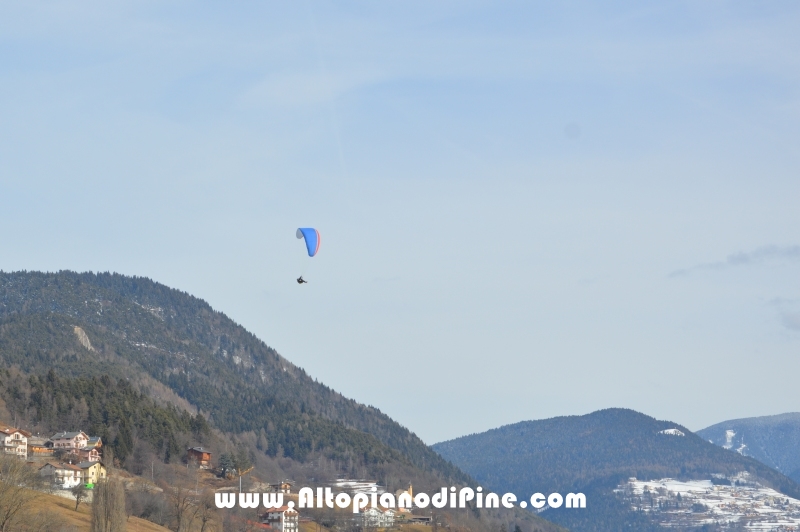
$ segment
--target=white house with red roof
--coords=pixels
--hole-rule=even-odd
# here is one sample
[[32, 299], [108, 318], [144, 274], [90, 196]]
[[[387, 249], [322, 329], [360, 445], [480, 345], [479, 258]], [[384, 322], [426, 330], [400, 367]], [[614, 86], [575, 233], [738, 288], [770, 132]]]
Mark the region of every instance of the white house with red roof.
[[299, 532], [299, 513], [292, 507], [282, 506], [278, 508], [269, 509], [266, 513], [262, 514], [261, 519], [262, 523], [267, 524], [273, 529], [283, 532]]
[[31, 435], [30, 433], [21, 429], [4, 426], [0, 430], [0, 451], [4, 454], [12, 454], [24, 460], [27, 456], [27, 443], [28, 439]]

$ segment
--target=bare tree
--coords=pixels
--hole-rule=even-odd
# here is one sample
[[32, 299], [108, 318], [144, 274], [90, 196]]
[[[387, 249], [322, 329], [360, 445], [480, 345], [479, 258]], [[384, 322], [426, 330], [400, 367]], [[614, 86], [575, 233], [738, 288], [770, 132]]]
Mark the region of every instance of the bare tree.
[[189, 487], [179, 481], [165, 489], [170, 505], [173, 518], [173, 525], [172, 529], [176, 532], [186, 532], [192, 529], [192, 526], [198, 514], [198, 498], [194, 489]]
[[197, 517], [200, 522], [200, 532], [216, 532], [219, 528], [217, 511], [213, 491], [207, 488], [200, 497]]
[[111, 478], [99, 483], [94, 489], [91, 517], [91, 532], [122, 532], [126, 531], [127, 520], [124, 488], [119, 480]]
[[15, 530], [17, 518], [21, 517], [28, 506], [39, 494], [35, 489], [42, 487], [42, 480], [37, 471], [15, 456], [0, 456], [0, 532]]
[[76, 502], [75, 510], [77, 511], [80, 503], [88, 497], [88, 493], [84, 483], [82, 482], [75, 486], [70, 490], [72, 494], [75, 498]]

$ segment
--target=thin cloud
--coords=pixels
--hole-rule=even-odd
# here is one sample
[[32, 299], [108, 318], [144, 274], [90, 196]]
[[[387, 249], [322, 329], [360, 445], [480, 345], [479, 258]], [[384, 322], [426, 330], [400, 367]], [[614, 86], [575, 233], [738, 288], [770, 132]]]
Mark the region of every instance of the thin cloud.
[[781, 320], [784, 326], [789, 329], [797, 331], [800, 331], [800, 312], [781, 311]]
[[240, 104], [248, 108], [267, 108], [275, 106], [294, 107], [321, 104], [334, 100], [347, 93], [365, 86], [383, 81], [382, 74], [374, 72], [338, 72], [330, 74], [311, 69], [307, 71], [281, 74], [268, 77], [257, 83], [246, 91], [240, 98]]
[[794, 331], [800, 331], [800, 300], [794, 299], [777, 298], [769, 302], [772, 306], [776, 307], [782, 324], [787, 328]]
[[800, 259], [800, 246], [795, 245], [786, 247], [772, 246], [766, 246], [758, 248], [751, 252], [742, 252], [729, 255], [725, 260], [707, 263], [703, 263], [692, 267], [676, 270], [670, 273], [668, 277], [672, 278], [685, 276], [698, 271], [721, 270], [727, 269], [732, 267], [743, 266], [762, 263], [768, 261], [781, 261], [796, 260]]

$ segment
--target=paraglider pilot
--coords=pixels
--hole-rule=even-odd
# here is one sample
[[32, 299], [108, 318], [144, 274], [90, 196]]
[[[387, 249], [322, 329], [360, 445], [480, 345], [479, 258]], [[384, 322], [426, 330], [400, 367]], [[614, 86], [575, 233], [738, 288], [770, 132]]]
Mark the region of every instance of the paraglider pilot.
[[[313, 228], [298, 228], [296, 232], [296, 237], [299, 239], [304, 239], [309, 257], [314, 257], [318, 252], [321, 240], [319, 232]], [[302, 284], [307, 283], [302, 276], [297, 278], [297, 283]]]

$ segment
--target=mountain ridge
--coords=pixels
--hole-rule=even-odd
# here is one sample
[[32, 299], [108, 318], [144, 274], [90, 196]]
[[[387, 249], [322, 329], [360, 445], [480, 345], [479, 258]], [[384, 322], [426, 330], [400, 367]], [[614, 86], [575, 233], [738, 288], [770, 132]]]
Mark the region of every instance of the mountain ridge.
[[776, 415], [742, 418], [724, 421], [698, 431], [697, 434], [717, 445], [735, 450], [741, 454], [751, 457], [783, 473], [797, 482], [800, 482], [800, 453], [796, 450], [800, 449], [800, 412], [790, 412]]
[[[495, 490], [513, 492], [526, 497], [535, 492], [552, 493], [585, 492], [587, 499], [587, 509], [584, 513], [562, 509], [545, 511], [542, 516], [576, 532], [598, 531], [609, 532], [632, 526], [637, 530], [659, 529], [643, 517], [633, 514], [613, 493], [617, 485], [631, 477], [642, 479], [677, 478], [710, 478], [714, 474], [733, 474], [746, 470], [781, 492], [796, 498], [800, 495], [800, 487], [790, 479], [759, 462], [713, 445], [677, 423], [656, 419], [628, 409], [605, 409], [581, 416], [564, 416], [543, 420], [518, 422], [477, 434], [434, 444], [433, 449], [475, 478]], [[662, 433], [677, 428], [683, 435]]]

